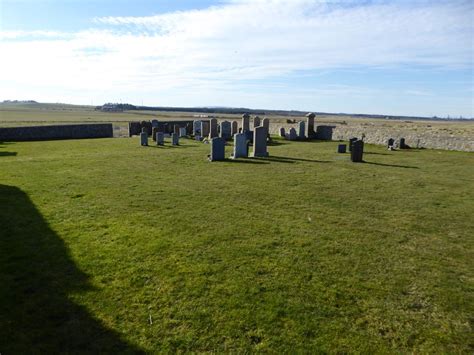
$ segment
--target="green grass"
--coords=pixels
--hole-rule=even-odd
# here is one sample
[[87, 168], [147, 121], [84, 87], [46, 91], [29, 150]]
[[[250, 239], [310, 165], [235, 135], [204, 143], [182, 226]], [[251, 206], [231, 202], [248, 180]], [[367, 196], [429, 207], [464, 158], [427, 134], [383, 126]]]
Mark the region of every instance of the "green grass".
[[337, 142], [281, 142], [268, 148], [271, 158], [211, 163], [205, 160], [210, 146], [184, 139], [181, 147], [139, 147], [138, 138], [0, 144], [0, 352], [4, 354], [42, 352], [160, 352], [175, 351], [258, 352], [360, 352], [473, 353], [474, 347], [472, 334], [473, 318], [474, 155], [470, 153], [422, 150], [388, 152], [381, 147], [366, 145], [365, 163], [350, 163], [348, 156], [335, 154]]

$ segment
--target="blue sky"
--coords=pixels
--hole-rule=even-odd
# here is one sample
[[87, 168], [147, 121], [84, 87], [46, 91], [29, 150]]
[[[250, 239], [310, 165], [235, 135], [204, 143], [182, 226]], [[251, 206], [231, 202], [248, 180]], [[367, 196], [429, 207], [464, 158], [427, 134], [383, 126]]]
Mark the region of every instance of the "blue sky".
[[81, 104], [115, 102], [167, 106], [231, 106], [274, 109], [295, 109], [311, 111], [452, 117], [474, 117], [474, 77], [473, 70], [474, 34], [474, 5], [469, 1], [321, 1], [312, 0], [150, 1], [113, 1], [1, 0], [0, 8], [0, 99], [33, 99], [44, 102], [63, 102]]

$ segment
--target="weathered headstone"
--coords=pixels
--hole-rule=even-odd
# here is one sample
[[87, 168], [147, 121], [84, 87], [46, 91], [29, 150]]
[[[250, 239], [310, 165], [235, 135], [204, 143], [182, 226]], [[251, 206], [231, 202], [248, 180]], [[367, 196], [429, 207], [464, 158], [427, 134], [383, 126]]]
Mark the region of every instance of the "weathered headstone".
[[363, 160], [363, 150], [364, 144], [362, 140], [357, 140], [352, 143], [351, 160], [353, 162], [362, 162]]
[[393, 138], [389, 138], [387, 144], [387, 148], [393, 147], [395, 142]]
[[171, 136], [172, 141], [172, 145], [176, 146], [179, 145], [179, 135], [175, 133], [174, 132]]
[[209, 156], [209, 160], [212, 161], [218, 161], [225, 160], [225, 141], [223, 138], [217, 137], [211, 139], [211, 153]]
[[236, 121], [232, 121], [231, 132], [231, 134], [232, 136], [238, 133], [239, 133], [238, 130], [238, 122]]
[[352, 148], [353, 142], [354, 142], [358, 140], [358, 138], [352, 137], [354, 138], [350, 138], [349, 141], [348, 148], [349, 146], [349, 152], [353, 151], [352, 150]]
[[264, 118], [261, 125], [266, 128], [267, 135], [268, 137], [270, 125], [270, 122], [268, 118]]
[[142, 132], [140, 135], [140, 142], [141, 146], [148, 146], [148, 135], [146, 131], [146, 128], [144, 128], [143, 127]]
[[305, 123], [304, 121], [300, 121], [298, 125], [298, 139], [303, 140], [306, 138], [305, 133]]
[[239, 133], [234, 135], [234, 149], [232, 157], [234, 159], [242, 157], [248, 157], [248, 145], [246, 135], [242, 133]]
[[159, 123], [159, 121], [155, 119], [151, 120], [151, 122], [152, 128], [157, 127], [158, 127]]
[[164, 133], [162, 132], [157, 132], [156, 135], [156, 141], [157, 145], [164, 145]]
[[201, 133], [201, 122], [202, 121], [197, 120], [193, 121], [193, 134], [194, 136], [202, 134]]
[[338, 153], [346, 153], [346, 144], [339, 144], [338, 147]]
[[286, 138], [285, 137], [285, 129], [286, 128], [282, 127], [279, 129], [279, 133], [280, 137]]
[[297, 138], [297, 134], [295, 128], [292, 127], [286, 135], [286, 139], [291, 140], [296, 140]]
[[402, 149], [406, 149], [407, 147], [407, 146], [405, 142], [405, 138], [400, 138], [399, 144], [399, 148]]
[[210, 129], [209, 138], [211, 139], [217, 137], [218, 137], [218, 126], [217, 119], [213, 118], [210, 121]]
[[254, 129], [253, 150], [253, 157], [266, 157], [268, 156], [267, 147], [267, 139], [268, 131], [266, 127], [265, 126], [261, 126]]
[[231, 123], [228, 121], [222, 121], [220, 127], [220, 137], [226, 140], [228, 140], [232, 138], [232, 130]]
[[250, 121], [250, 115], [247, 113], [246, 113], [242, 115], [242, 132], [245, 132], [250, 131], [250, 124], [249, 119]]
[[158, 132], [158, 128], [159, 127], [155, 126], [153, 127], [152, 128], [152, 140], [155, 141], [156, 141], [156, 133]]
[[179, 132], [179, 137], [185, 137], [187, 136], [187, 132], [186, 127], [180, 127]]
[[255, 128], [260, 126], [261, 122], [261, 121], [259, 116], [255, 116], [253, 120], [253, 127]]
[[307, 114], [306, 115], [307, 119], [306, 124], [306, 136], [308, 139], [312, 139], [315, 138], [316, 135], [314, 127], [315, 118], [315, 114], [313, 113], [309, 113]]
[[201, 121], [201, 135], [202, 137], [206, 137], [209, 136], [209, 121]]

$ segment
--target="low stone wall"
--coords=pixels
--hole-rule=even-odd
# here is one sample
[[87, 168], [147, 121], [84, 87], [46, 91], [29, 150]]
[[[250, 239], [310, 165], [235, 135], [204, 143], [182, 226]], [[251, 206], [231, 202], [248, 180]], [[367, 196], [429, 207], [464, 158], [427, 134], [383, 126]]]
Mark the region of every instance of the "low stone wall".
[[33, 126], [14, 127], [0, 128], [0, 141], [24, 141], [47, 140], [72, 139], [97, 138], [106, 138], [113, 137], [113, 128], [112, 124], [78, 124], [74, 125], [55, 125]]

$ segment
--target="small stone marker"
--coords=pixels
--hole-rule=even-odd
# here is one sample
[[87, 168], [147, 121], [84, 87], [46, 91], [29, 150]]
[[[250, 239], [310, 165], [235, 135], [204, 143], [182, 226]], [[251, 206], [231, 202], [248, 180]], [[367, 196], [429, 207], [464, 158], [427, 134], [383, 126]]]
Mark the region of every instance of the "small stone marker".
[[306, 124], [306, 136], [308, 139], [312, 139], [314, 138], [316, 134], [314, 129], [315, 115], [314, 113], [310, 113], [306, 114], [307, 119]]
[[298, 139], [303, 140], [306, 138], [305, 135], [305, 122], [303, 121], [301, 121], [299, 122]]
[[279, 129], [279, 133], [280, 137], [286, 138], [285, 137], [285, 129], [286, 128], [282, 127]]
[[238, 122], [236, 121], [232, 121], [231, 131], [231, 135], [233, 136], [238, 133], [239, 133], [238, 130]]
[[231, 123], [228, 121], [223, 121], [220, 126], [220, 137], [226, 140], [228, 140], [232, 138], [232, 130]]
[[363, 150], [364, 144], [362, 140], [357, 140], [352, 143], [351, 160], [353, 162], [362, 162], [363, 160]]
[[353, 151], [352, 150], [352, 148], [353, 142], [354, 142], [358, 140], [358, 139], [354, 137], [349, 139], [349, 145], [348, 143], [349, 147], [349, 152]]
[[253, 120], [253, 127], [255, 128], [260, 126], [261, 121], [259, 116], [255, 116]]
[[140, 136], [140, 142], [141, 146], [148, 146], [148, 135], [146, 131], [146, 128], [143, 128], [141, 133]]
[[179, 144], [179, 135], [175, 133], [174, 132], [171, 136], [172, 140], [172, 145], [174, 146], [178, 146]]
[[266, 157], [268, 156], [267, 147], [267, 141], [268, 131], [266, 127], [265, 126], [261, 126], [254, 129], [253, 150], [253, 157]]
[[156, 141], [157, 145], [164, 145], [164, 133], [162, 132], [157, 132], [156, 135]]
[[179, 137], [185, 137], [187, 136], [187, 132], [186, 127], [180, 127], [179, 130]]
[[245, 132], [250, 131], [250, 121], [249, 123], [250, 115], [247, 113], [246, 113], [242, 115], [242, 132]]
[[201, 135], [202, 137], [206, 137], [209, 136], [209, 121], [201, 121]]
[[338, 153], [346, 153], [346, 146], [347, 148], [346, 144], [339, 144], [338, 147]]
[[292, 127], [286, 135], [286, 139], [291, 140], [296, 140], [297, 138], [297, 134], [295, 128]]
[[232, 158], [235, 159], [242, 157], [248, 157], [248, 147], [246, 135], [243, 133], [239, 133], [234, 135], [234, 149], [233, 153]]
[[218, 137], [218, 128], [217, 119], [213, 118], [210, 121], [210, 129], [209, 138], [211, 139], [217, 137]]
[[208, 157], [210, 161], [220, 161], [225, 160], [225, 141], [223, 138], [217, 137], [211, 139], [211, 153]]

